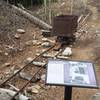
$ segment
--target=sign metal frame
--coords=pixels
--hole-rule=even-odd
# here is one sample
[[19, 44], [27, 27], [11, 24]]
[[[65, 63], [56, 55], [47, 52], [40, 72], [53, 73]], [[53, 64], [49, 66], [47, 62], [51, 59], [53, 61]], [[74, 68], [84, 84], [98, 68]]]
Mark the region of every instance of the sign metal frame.
[[63, 86], [69, 86], [81, 88], [93, 88], [98, 89], [99, 87], [96, 75], [96, 70], [95, 72], [94, 64], [92, 62], [88, 61], [83, 61], [69, 60], [49, 60], [48, 63], [51, 61], [59, 61], [57, 62], [62, 61], [67, 62], [65, 61], [69, 62], [67, 61], [76, 62], [90, 63], [92, 64], [93, 69], [96, 82], [96, 85], [95, 86], [91, 85], [87, 85], [81, 84], [83, 85], [79, 84], [75, 84], [71, 83], [73, 84], [69, 83], [68, 85], [68, 83], [64, 84], [50, 83], [47, 83], [47, 79], [48, 75], [47, 77], [48, 70], [48, 66], [47, 64], [46, 70], [46, 74], [45, 83], [46, 85], [50, 85]]

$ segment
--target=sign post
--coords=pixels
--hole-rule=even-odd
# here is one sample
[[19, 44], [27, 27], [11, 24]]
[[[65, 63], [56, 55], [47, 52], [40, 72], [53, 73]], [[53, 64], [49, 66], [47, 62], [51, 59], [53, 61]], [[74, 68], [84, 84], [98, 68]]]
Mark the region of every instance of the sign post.
[[71, 100], [72, 98], [72, 87], [79, 87], [84, 88], [82, 87], [89, 88], [95, 88], [97, 89], [98, 87], [95, 71], [93, 63], [85, 61], [75, 61], [59, 60], [49, 60], [47, 67], [46, 78], [46, 84], [48, 85], [52, 85], [65, 86], [65, 89], [64, 100]]
[[72, 86], [65, 86], [65, 89], [64, 100], [71, 100], [72, 98]]

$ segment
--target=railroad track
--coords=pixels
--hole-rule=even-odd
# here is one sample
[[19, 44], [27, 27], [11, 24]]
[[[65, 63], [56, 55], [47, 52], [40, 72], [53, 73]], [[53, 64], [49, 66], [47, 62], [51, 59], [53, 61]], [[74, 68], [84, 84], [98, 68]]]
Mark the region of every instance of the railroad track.
[[[56, 46], [57, 45], [54, 45], [52, 46], [45, 51], [40, 54], [34, 58], [33, 59], [33, 60], [28, 63], [21, 68], [15, 73], [3, 82], [0, 84], [1, 89], [2, 88], [8, 83], [11, 81], [12, 81], [13, 78], [17, 78], [15, 77], [22, 72], [24, 70], [30, 67], [30, 64], [33, 64], [33, 61], [39, 60], [43, 60], [44, 61], [45, 60], [47, 64], [48, 59], [43, 57], [44, 52], [45, 53], [52, 52], [53, 50]], [[45, 65], [37, 68], [39, 69], [32, 74], [32, 78], [23, 85], [16, 93], [12, 98], [11, 100], [14, 100], [16, 96], [24, 90], [32, 81], [37, 74], [43, 69]], [[61, 54], [61, 51], [59, 52], [54, 56], [56, 57], [60, 52]], [[33, 68], [34, 66], [34, 65], [32, 66]], [[35, 65], [35, 66], [36, 66], [37, 65]]]

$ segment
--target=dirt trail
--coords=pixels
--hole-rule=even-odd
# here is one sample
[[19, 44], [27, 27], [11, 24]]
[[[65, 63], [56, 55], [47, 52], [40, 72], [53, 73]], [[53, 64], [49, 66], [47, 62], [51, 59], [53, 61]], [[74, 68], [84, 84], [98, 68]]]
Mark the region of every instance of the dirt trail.
[[[0, 2], [0, 51], [3, 51], [1, 52], [0, 53], [0, 65], [1, 63], [0, 72], [0, 77], [2, 80], [2, 76], [7, 74], [6, 73], [8, 70], [9, 72], [10, 67], [11, 69], [13, 65], [17, 65], [17, 68], [19, 68], [21, 67], [20, 62], [23, 62], [26, 58], [31, 57], [33, 58], [36, 54], [37, 52], [41, 52], [41, 48], [37, 46], [36, 47], [32, 45], [28, 46], [27, 47], [25, 43], [28, 41], [33, 40], [34, 35], [39, 39], [37, 40], [41, 40], [43, 37], [39, 28], [26, 19], [22, 16], [18, 14], [16, 14], [14, 10], [9, 6], [4, 3], [5, 2]], [[94, 49], [96, 46], [100, 46], [99, 42], [92, 40], [93, 41], [91, 44], [91, 41], [87, 43], [85, 40], [85, 43], [81, 40], [80, 39], [79, 43], [72, 47], [73, 54], [71, 58], [70, 56], [70, 59], [75, 60], [86, 60], [93, 61], [95, 64], [96, 72], [99, 83], [100, 81], [100, 77], [99, 79], [100, 73], [100, 65], [96, 64], [94, 61], [94, 52], [93, 54]], [[41, 93], [37, 94], [32, 94], [32, 95], [34, 99], [32, 100], [63, 100], [64, 96], [63, 98], [64, 92], [64, 88], [62, 87], [45, 87], [47, 88], [43, 89]], [[90, 99], [95, 93], [100, 92], [100, 90], [92, 89], [91, 89], [73, 88], [73, 99], [71, 100], [90, 100]], [[14, 55], [11, 54], [13, 53], [9, 53], [3, 45], [5, 45], [4, 44], [12, 46], [13, 45], [19, 49], [20, 48], [24, 49], [22, 50], [24, 51], [19, 51], [15, 52], [14, 50]], [[88, 25], [89, 28], [92, 29], [93, 26], [93, 28], [92, 32], [91, 30], [87, 30], [93, 33], [94, 31], [94, 34], [96, 30], [99, 29], [100, 25], [98, 21], [96, 22], [90, 22]], [[14, 35], [16, 34], [16, 30], [19, 28], [21, 28], [25, 30], [26, 32], [25, 34], [21, 35], [21, 37], [20, 41], [14, 39]], [[7, 67], [2, 67], [5, 62], [10, 62], [11, 64], [11, 66]], [[20, 82], [15, 86], [19, 87], [18, 86], [20, 87], [21, 86]], [[8, 55], [5, 55], [5, 53], [8, 53]], [[88, 45], [83, 45], [83, 43], [86, 44]], [[52, 40], [54, 39], [52, 36]], [[44, 85], [43, 83], [42, 85]], [[19, 85], [20, 83], [20, 86]]]

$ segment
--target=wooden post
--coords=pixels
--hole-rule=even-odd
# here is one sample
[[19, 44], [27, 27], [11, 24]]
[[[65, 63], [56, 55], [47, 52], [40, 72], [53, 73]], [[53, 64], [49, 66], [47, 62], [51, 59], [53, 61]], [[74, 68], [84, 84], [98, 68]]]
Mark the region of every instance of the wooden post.
[[45, 16], [47, 16], [47, 0], [44, 0], [44, 8]]
[[9, 4], [9, 0], [7, 0], [7, 4]]
[[49, 1], [49, 8], [50, 6], [49, 11], [49, 23], [51, 24], [52, 15], [51, 6], [51, 0], [47, 0]]
[[71, 0], [71, 16], [73, 13], [73, 2], [74, 4], [73, 0]]
[[62, 14], [61, 9], [61, 0], [58, 0], [58, 5], [59, 15], [61, 15]]
[[33, 5], [33, 0], [31, 0], [31, 9]]

